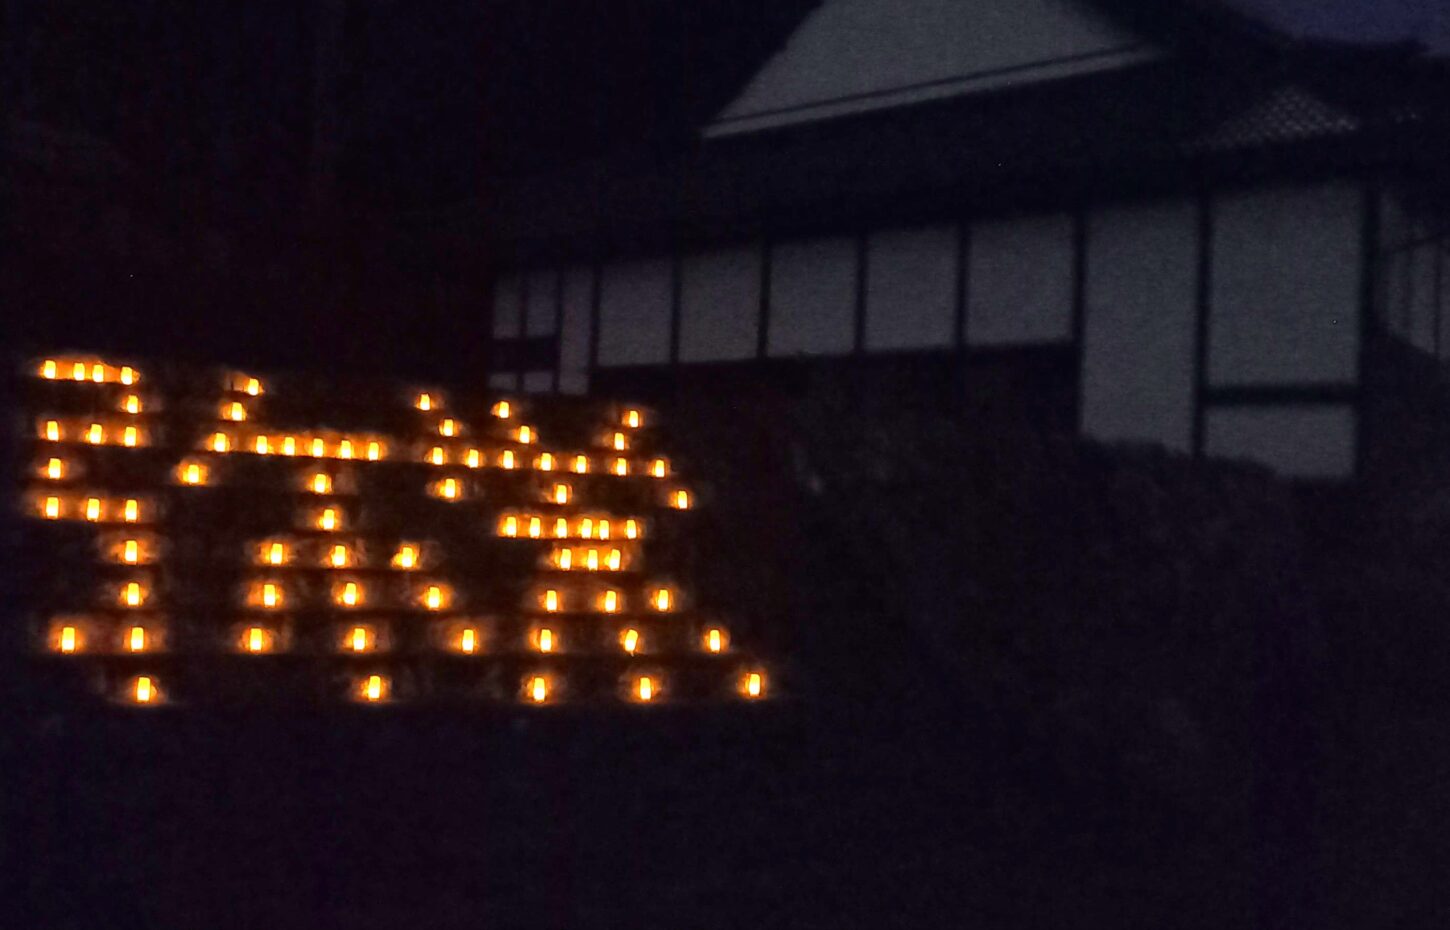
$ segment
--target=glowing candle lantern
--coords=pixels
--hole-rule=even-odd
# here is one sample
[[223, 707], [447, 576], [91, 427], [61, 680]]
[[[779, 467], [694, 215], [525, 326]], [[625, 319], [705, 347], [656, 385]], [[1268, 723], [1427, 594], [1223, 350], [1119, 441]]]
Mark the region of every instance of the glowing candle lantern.
[[348, 547], [342, 544], [337, 544], [332, 547], [329, 554], [328, 563], [332, 568], [346, 568], [350, 563], [350, 553]]
[[44, 476], [50, 480], [61, 480], [65, 474], [65, 464], [63, 460], [59, 458], [50, 458], [47, 462], [44, 471]]
[[61, 440], [61, 428], [59, 422], [55, 420], [47, 420], [44, 426], [44, 435], [46, 440], [54, 442]]
[[607, 558], [607, 568], [611, 571], [618, 571], [621, 569], [622, 561], [621, 551], [618, 549], [611, 549]]
[[154, 702], [158, 695], [158, 690], [154, 685], [153, 680], [147, 676], [141, 676], [135, 679], [132, 691], [133, 700], [141, 705]]
[[91, 366], [91, 380], [95, 383], [102, 383], [105, 379], [105, 369], [102, 364], [96, 363]]
[[284, 543], [278, 542], [271, 542], [265, 546], [263, 562], [275, 566], [280, 566], [285, 564], [287, 560], [287, 549]]
[[752, 671], [743, 676], [741, 683], [741, 694], [748, 699], [756, 699], [763, 696], [765, 686], [764, 675], [757, 671]]
[[232, 401], [223, 406], [223, 418], [235, 422], [240, 422], [246, 420], [246, 411], [243, 405], [239, 402]]
[[261, 653], [271, 651], [272, 637], [269, 631], [259, 626], [253, 626], [246, 629], [243, 638], [243, 648], [247, 651], [253, 653]]
[[313, 475], [309, 484], [310, 489], [313, 493], [321, 495], [330, 494], [333, 488], [333, 484], [331, 476], [324, 472], [318, 472]]
[[507, 470], [511, 470], [515, 468], [515, 453], [511, 450], [506, 450], [501, 453], [500, 460], [500, 467]]
[[54, 360], [48, 359], [43, 362], [41, 369], [41, 376], [46, 379], [53, 380], [57, 377], [57, 364]]
[[198, 462], [184, 463], [181, 470], [181, 479], [182, 483], [195, 486], [204, 484], [206, 476], [205, 469]]
[[409, 544], [402, 544], [392, 559], [392, 565], [397, 568], [405, 570], [411, 570], [417, 568], [419, 563], [418, 550], [416, 546]]
[[579, 537], [585, 539], [589, 539], [593, 537], [593, 527], [594, 523], [593, 518], [585, 517], [580, 520], [579, 527]]
[[348, 643], [349, 648], [354, 652], [364, 652], [369, 650], [371, 644], [369, 632], [366, 627], [359, 626], [353, 628], [349, 634]]
[[359, 585], [355, 582], [348, 581], [342, 586], [337, 596], [337, 603], [341, 606], [349, 608], [356, 607], [360, 603], [361, 597], [361, 593]]
[[296, 456], [296, 438], [292, 436], [284, 436], [281, 447], [282, 454], [286, 456]]
[[638, 649], [640, 638], [638, 631], [632, 628], [624, 631], [621, 635], [621, 647], [628, 655], [634, 655]]
[[380, 461], [382, 452], [381, 445], [377, 440], [372, 440], [367, 443], [366, 452], [366, 456], [369, 461]]
[[61, 512], [61, 503], [59, 498], [55, 496], [49, 496], [44, 499], [43, 506], [43, 514], [46, 519], [59, 519]]
[[471, 628], [466, 628], [461, 631], [458, 643], [458, 650], [465, 654], [472, 654], [476, 652], [477, 648], [477, 634], [475, 630]]
[[558, 550], [555, 555], [555, 563], [559, 569], [567, 571], [571, 569], [573, 562], [571, 549], [566, 547]]
[[706, 633], [704, 637], [704, 646], [707, 652], [714, 654], [719, 654], [724, 650], [726, 641], [724, 632], [719, 628], [710, 628]]
[[625, 433], [616, 431], [611, 435], [611, 446], [616, 451], [624, 451], [627, 447], [627, 439]]
[[124, 366], [120, 369], [119, 378], [120, 383], [128, 386], [134, 384], [138, 378], [137, 374], [133, 368], [129, 366]]
[[588, 571], [597, 571], [599, 566], [598, 550], [591, 548], [586, 552], [585, 566]]
[[144, 592], [142, 587], [139, 582], [132, 581], [125, 584], [122, 589], [121, 596], [121, 603], [128, 608], [136, 608], [141, 606], [144, 600]]
[[551, 653], [554, 648], [554, 636], [552, 630], [545, 628], [539, 630], [536, 637], [536, 645], [539, 652], [546, 653]]
[[386, 687], [384, 678], [379, 675], [371, 675], [365, 680], [362, 692], [363, 698], [370, 702], [377, 702], [382, 700], [385, 694]]
[[90, 522], [98, 522], [101, 518], [102, 504], [100, 499], [92, 497], [86, 500], [84, 512], [85, 519]]
[[134, 523], [138, 521], [140, 516], [139, 505], [138, 501], [134, 499], [128, 499], [124, 501], [123, 510], [123, 521], [129, 523]]
[[334, 531], [338, 528], [339, 522], [338, 514], [335, 508], [328, 507], [322, 510], [318, 518], [317, 524], [318, 528], [324, 531]]
[[513, 538], [518, 536], [518, 518], [513, 515], [508, 515], [503, 518], [500, 527], [500, 535], [506, 537]]
[[77, 651], [78, 647], [78, 632], [76, 627], [68, 625], [61, 629], [58, 641], [58, 648], [60, 652], [69, 654]]
[[337, 454], [338, 458], [351, 460], [354, 456], [354, 448], [351, 439], [344, 438], [339, 442]]
[[443, 480], [438, 487], [438, 492], [439, 496], [446, 500], [457, 500], [460, 496], [460, 489], [459, 484], [456, 479], [450, 477]]
[[423, 411], [429, 411], [433, 409], [434, 404], [432, 396], [428, 393], [424, 392], [417, 395], [415, 402], [416, 409]]
[[104, 427], [99, 423], [92, 423], [88, 427], [84, 435], [85, 441], [90, 444], [102, 444], [104, 441]]
[[441, 447], [436, 446], [429, 450], [427, 461], [433, 465], [443, 465], [446, 461], [446, 451]]
[[230, 437], [225, 432], [217, 432], [212, 435], [210, 442], [210, 447], [211, 451], [219, 453], [225, 453], [229, 451], [231, 446]]
[[542, 521], [540, 517], [536, 516], [532, 516], [529, 520], [528, 529], [528, 534], [530, 538], [536, 539], [541, 537], [542, 533]]
[[617, 476], [627, 476], [629, 472], [628, 460], [622, 457], [618, 457], [613, 460], [612, 471]]
[[650, 468], [650, 476], [657, 478], [664, 478], [668, 473], [668, 464], [666, 460], [662, 458], [657, 458], [652, 461]]
[[571, 466], [571, 470], [576, 473], [581, 474], [589, 473], [589, 460], [587, 455], [579, 454], [574, 457]]
[[326, 451], [326, 444], [322, 438], [315, 438], [311, 440], [309, 452], [311, 456], [317, 458], [325, 457]]
[[689, 509], [691, 505], [691, 500], [688, 491], [681, 489], [675, 491], [670, 498], [670, 504], [673, 508], [682, 510]]
[[642, 422], [642, 417], [640, 411], [636, 409], [629, 409], [624, 412], [623, 421], [625, 426], [632, 429], [636, 429], [640, 427]]
[[553, 471], [555, 467], [555, 461], [554, 456], [550, 453], [546, 452], [539, 455], [534, 466], [541, 471]]
[[260, 596], [260, 603], [263, 608], [270, 609], [275, 609], [279, 607], [283, 600], [282, 592], [280, 586], [271, 582], [262, 584]]
[[75, 362], [72, 367], [72, 378], [76, 381], [84, 381], [86, 378], [86, 367], [84, 363], [80, 362]]
[[559, 483], [554, 485], [552, 493], [553, 502], [559, 505], [563, 505], [568, 503], [570, 496], [570, 488], [568, 484]]
[[618, 612], [620, 608], [620, 597], [618, 592], [613, 590], [608, 590], [603, 593], [600, 600], [600, 607], [603, 612], [610, 613]]
[[636, 682], [636, 694], [639, 700], [645, 702], [651, 701], [655, 697], [656, 689], [653, 679], [649, 676], [640, 676]]
[[147, 643], [145, 629], [140, 626], [134, 626], [130, 628], [127, 639], [127, 650], [133, 652], [140, 652], [145, 651]]
[[455, 437], [458, 433], [458, 427], [456, 421], [452, 418], [444, 418], [439, 425], [439, 434], [446, 437]]
[[518, 442], [526, 445], [532, 443], [536, 437], [534, 430], [529, 426], [525, 425], [519, 427], [516, 433], [516, 437]]
[[139, 396], [135, 394], [128, 394], [122, 400], [121, 408], [125, 413], [134, 415], [141, 413], [142, 405]]
[[560, 596], [558, 591], [554, 589], [550, 589], [545, 591], [542, 599], [545, 612], [558, 612], [560, 609]]
[[257, 435], [254, 441], [254, 447], [256, 454], [263, 455], [271, 454], [271, 447], [269, 437], [265, 435]]
[[431, 585], [426, 588], [423, 598], [423, 604], [425, 608], [432, 611], [443, 609], [445, 602], [444, 590], [439, 585]]
[[567, 518], [559, 517], [555, 519], [554, 530], [554, 534], [555, 538], [567, 538], [569, 534]]
[[128, 539], [123, 542], [121, 554], [121, 561], [127, 564], [138, 564], [140, 556], [138, 540], [132, 539]]
[[543, 676], [534, 676], [529, 680], [528, 692], [531, 700], [537, 703], [543, 703], [547, 701], [548, 697], [549, 688], [547, 679]]
[[250, 396], [259, 396], [262, 392], [262, 387], [258, 378], [250, 377], [245, 380], [243, 391]]
[[671, 610], [673, 606], [673, 595], [669, 588], [658, 588], [651, 594], [650, 603], [654, 610], [661, 612], [667, 612]]
[[476, 469], [482, 466], [482, 456], [480, 450], [476, 449], [468, 449], [465, 455], [465, 464], [467, 468]]
[[611, 533], [611, 524], [609, 519], [602, 519], [598, 522], [597, 531], [597, 538], [601, 540], [609, 540]]
[[507, 419], [511, 416], [512, 410], [509, 401], [504, 400], [496, 403], [492, 408], [492, 414], [499, 419]]

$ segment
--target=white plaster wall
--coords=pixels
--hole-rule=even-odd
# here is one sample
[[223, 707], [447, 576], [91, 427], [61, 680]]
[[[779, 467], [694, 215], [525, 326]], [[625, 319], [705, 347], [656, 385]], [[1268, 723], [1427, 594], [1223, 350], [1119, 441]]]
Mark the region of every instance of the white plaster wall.
[[1312, 478], [1349, 478], [1354, 472], [1356, 422], [1353, 407], [1342, 405], [1308, 405], [1217, 408], [1207, 411], [1205, 427], [1205, 451], [1211, 456], [1246, 459], [1265, 464], [1288, 476]]
[[495, 284], [492, 317], [492, 334], [495, 339], [516, 338], [520, 335], [521, 306], [522, 294], [522, 280], [516, 275], [506, 275], [499, 278]]
[[523, 374], [522, 379], [522, 390], [527, 393], [537, 394], [542, 393], [549, 393], [553, 391], [553, 372], [545, 370], [540, 371], [530, 371]]
[[525, 335], [529, 337], [552, 336], [557, 331], [558, 313], [558, 269], [549, 269], [530, 273], [527, 280]]
[[830, 238], [777, 243], [773, 246], [770, 288], [770, 320], [768, 332], [768, 355], [775, 357], [848, 354], [853, 350], [856, 294], [856, 242], [849, 238]]
[[825, 0], [805, 19], [785, 45], [718, 116], [708, 134], [745, 131], [1124, 66], [1157, 54], [1139, 37], [1128, 32], [1089, 3], [1072, 0]]
[[1072, 218], [1065, 214], [1015, 217], [973, 224], [969, 252], [967, 344], [981, 346], [1024, 344], [1068, 340], [1072, 334], [1073, 274]]
[[1209, 322], [1208, 375], [1213, 385], [1332, 383], [1353, 383], [1357, 369], [1362, 238], [1362, 202], [1360, 190], [1346, 183], [1310, 187], [1262, 189], [1215, 198]]
[[865, 343], [869, 352], [951, 346], [954, 340], [955, 304], [958, 256], [958, 235], [955, 226], [880, 231], [868, 238]]
[[1183, 452], [1191, 450], [1194, 406], [1194, 365], [1198, 240], [1196, 207], [1188, 201], [1111, 208], [1094, 212], [1088, 225], [1082, 390], [1082, 431], [1099, 440], [1152, 442]]
[[761, 248], [758, 244], [686, 256], [681, 266], [681, 310], [680, 357], [682, 361], [723, 361], [753, 358], [756, 354], [760, 304]]
[[601, 285], [598, 346], [598, 363], [600, 367], [659, 364], [669, 362], [670, 324], [672, 289], [670, 260], [665, 257], [605, 265]]
[[574, 266], [564, 271], [559, 350], [560, 383], [559, 390], [564, 393], [582, 393], [587, 390], [591, 319], [594, 280], [592, 269], [586, 266]]

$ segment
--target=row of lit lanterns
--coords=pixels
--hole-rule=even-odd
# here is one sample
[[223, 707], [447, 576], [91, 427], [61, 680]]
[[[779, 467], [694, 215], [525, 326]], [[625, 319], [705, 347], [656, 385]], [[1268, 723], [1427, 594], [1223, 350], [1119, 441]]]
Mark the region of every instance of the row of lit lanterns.
[[[565, 692], [558, 676], [535, 672], [524, 676], [520, 683], [519, 698], [526, 703], [545, 704], [559, 701]], [[630, 702], [651, 704], [665, 696], [667, 680], [662, 674], [635, 674], [625, 677], [624, 694]], [[367, 703], [382, 703], [392, 700], [392, 681], [387, 675], [371, 674], [356, 678], [350, 690], [354, 699]], [[123, 694], [126, 701], [141, 705], [165, 704], [166, 697], [154, 675], [143, 675], [130, 679]], [[765, 697], [765, 674], [757, 669], [741, 673], [736, 684], [736, 692], [745, 699], [756, 700]]]
[[[343, 628], [335, 641], [335, 648], [339, 654], [358, 654], [386, 652], [390, 643], [387, 626], [377, 624], [356, 624]], [[93, 621], [69, 621], [56, 624], [51, 631], [48, 642], [52, 651], [65, 655], [82, 654], [91, 649], [95, 640], [101, 638]], [[287, 651], [284, 631], [262, 624], [243, 626], [228, 642], [237, 653], [262, 654]], [[163, 627], [132, 624], [122, 628], [119, 637], [113, 640], [123, 653], [142, 653], [165, 651], [165, 632]], [[480, 654], [483, 650], [483, 632], [478, 626], [453, 624], [443, 647], [445, 651], [467, 655]], [[544, 654], [561, 654], [567, 651], [561, 632], [545, 625], [530, 629], [523, 641], [528, 651]], [[700, 632], [698, 646], [703, 653], [718, 655], [726, 653], [729, 647], [728, 633], [721, 627], [713, 626]], [[616, 640], [619, 651], [631, 656], [647, 654], [646, 636], [641, 630], [629, 627], [619, 630]]]

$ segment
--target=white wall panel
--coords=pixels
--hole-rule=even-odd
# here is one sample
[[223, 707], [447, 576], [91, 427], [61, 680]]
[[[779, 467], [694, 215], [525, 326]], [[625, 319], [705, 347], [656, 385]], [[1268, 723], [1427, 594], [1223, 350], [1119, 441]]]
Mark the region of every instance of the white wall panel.
[[761, 250], [755, 245], [688, 256], [683, 259], [681, 270], [681, 310], [680, 357], [682, 361], [720, 361], [753, 358], [756, 354], [760, 299]]
[[492, 314], [492, 327], [493, 337], [497, 339], [519, 337], [521, 333], [522, 281], [517, 275], [506, 275], [499, 278], [495, 284]]
[[542, 393], [549, 393], [553, 391], [553, 375], [552, 371], [530, 371], [523, 374], [522, 381], [522, 390], [527, 393], [537, 394]]
[[558, 299], [559, 273], [557, 269], [531, 272], [527, 279], [525, 322], [525, 336], [536, 337], [553, 335], [557, 331], [558, 319]]
[[501, 391], [512, 391], [517, 389], [519, 381], [517, 374], [510, 372], [492, 372], [488, 378], [488, 385], [490, 389]]
[[865, 345], [868, 350], [893, 350], [951, 346], [954, 338], [958, 244], [956, 227], [933, 227], [918, 229], [881, 231], [868, 238]]
[[772, 250], [770, 292], [770, 320], [768, 330], [768, 354], [774, 357], [788, 357], [800, 355], [845, 355], [853, 350], [856, 294], [856, 242], [849, 237], [776, 243]]
[[594, 278], [592, 269], [586, 266], [576, 266], [564, 270], [559, 344], [560, 392], [581, 393], [587, 388]]
[[1212, 456], [1251, 460], [1268, 466], [1285, 475], [1315, 478], [1346, 478], [1352, 476], [1355, 463], [1355, 412], [1349, 405], [1281, 406], [1215, 408], [1206, 412], [1205, 451]]
[[666, 257], [605, 265], [601, 285], [598, 346], [598, 363], [601, 367], [658, 364], [669, 362], [670, 328], [672, 293], [671, 261]]
[[1215, 199], [1209, 330], [1208, 375], [1213, 385], [1351, 382], [1355, 377], [1358, 348], [1358, 312], [1361, 265], [1362, 207], [1360, 191], [1351, 185], [1336, 184], [1305, 188], [1258, 190]]
[[1182, 452], [1191, 450], [1194, 406], [1194, 359], [1197, 268], [1197, 210], [1189, 201], [1108, 209], [1091, 216], [1088, 228], [1082, 390], [1082, 427], [1085, 434], [1099, 439], [1153, 442]]
[[971, 233], [968, 290], [967, 343], [978, 346], [1020, 344], [1068, 340], [1072, 336], [1073, 276], [1072, 218], [1063, 214], [1011, 218], [975, 224]]

